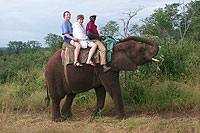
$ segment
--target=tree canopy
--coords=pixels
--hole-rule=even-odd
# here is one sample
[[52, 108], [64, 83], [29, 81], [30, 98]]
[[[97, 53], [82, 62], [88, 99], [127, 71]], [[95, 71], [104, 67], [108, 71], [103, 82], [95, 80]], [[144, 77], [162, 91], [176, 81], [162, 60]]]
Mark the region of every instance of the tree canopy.
[[45, 42], [51, 50], [53, 52], [54, 52], [60, 48], [61, 48], [64, 40], [63, 39], [61, 36], [51, 33], [47, 34], [48, 35], [44, 38], [45, 40]]

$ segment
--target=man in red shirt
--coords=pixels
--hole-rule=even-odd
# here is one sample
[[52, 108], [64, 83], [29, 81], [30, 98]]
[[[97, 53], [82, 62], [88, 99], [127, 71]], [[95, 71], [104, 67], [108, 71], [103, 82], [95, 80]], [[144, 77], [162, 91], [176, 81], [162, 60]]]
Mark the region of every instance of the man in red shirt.
[[89, 38], [90, 39], [95, 43], [96, 43], [100, 52], [100, 64], [103, 65], [104, 71], [105, 72], [106, 72], [112, 68], [110, 66], [109, 68], [106, 64], [106, 49], [102, 43], [101, 41], [103, 37], [104, 36], [100, 36], [97, 30], [97, 26], [95, 24], [96, 16], [95, 14], [91, 14], [90, 16], [90, 20], [87, 24], [86, 29], [86, 33]]

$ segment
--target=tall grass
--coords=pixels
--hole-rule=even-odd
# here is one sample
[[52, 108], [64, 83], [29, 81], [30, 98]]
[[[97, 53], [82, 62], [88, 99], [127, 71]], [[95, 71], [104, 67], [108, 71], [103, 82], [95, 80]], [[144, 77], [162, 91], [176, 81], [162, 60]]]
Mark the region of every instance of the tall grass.
[[131, 105], [137, 107], [140, 111], [149, 110], [155, 111], [156, 110], [183, 110], [187, 109], [200, 108], [200, 92], [199, 83], [193, 84], [186, 84], [183, 82], [168, 81], [160, 83], [156, 82], [152, 83], [150, 87], [147, 82], [143, 82], [142, 86], [140, 83], [128, 81], [127, 85], [122, 86], [123, 92], [123, 97], [125, 101], [126, 104]]
[[14, 82], [5, 84], [1, 86], [1, 95], [0, 102], [6, 104], [8, 104], [8, 107], [12, 110], [43, 110], [45, 107], [44, 100], [44, 96], [46, 92], [45, 89], [45, 80], [43, 76], [44, 75], [36, 75], [42, 72], [32, 70], [31, 72], [31, 76], [29, 72], [23, 72], [19, 71], [16, 78]]

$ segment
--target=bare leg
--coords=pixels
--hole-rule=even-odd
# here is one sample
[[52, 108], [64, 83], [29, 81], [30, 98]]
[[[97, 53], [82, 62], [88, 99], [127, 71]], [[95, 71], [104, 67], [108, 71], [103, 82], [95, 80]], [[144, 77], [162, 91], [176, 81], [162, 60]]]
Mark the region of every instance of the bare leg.
[[75, 63], [78, 62], [78, 58], [81, 46], [80, 45], [78, 42], [74, 42], [73, 40], [69, 43], [72, 44], [74, 47], [75, 45], [74, 56], [74, 61]]
[[75, 47], [74, 54], [75, 52], [74, 56], [75, 60], [73, 61], [77, 62], [78, 60], [78, 58], [80, 50], [80, 44], [76, 42], [74, 43], [76, 48]]
[[87, 45], [92, 48], [90, 49], [89, 53], [88, 58], [86, 62], [86, 64], [91, 64], [92, 63], [91, 59], [97, 47], [97, 45], [95, 43], [91, 42]]

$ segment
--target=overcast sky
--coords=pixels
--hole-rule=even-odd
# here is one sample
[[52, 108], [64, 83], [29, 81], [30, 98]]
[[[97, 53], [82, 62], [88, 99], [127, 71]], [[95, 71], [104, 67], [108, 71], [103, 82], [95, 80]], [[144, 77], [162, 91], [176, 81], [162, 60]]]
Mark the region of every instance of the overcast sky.
[[[182, 2], [182, 0], [0, 0], [0, 47], [6, 47], [9, 41], [21, 41], [25, 42], [29, 40], [39, 41], [45, 47], [44, 41], [44, 37], [49, 33], [53, 33], [61, 36], [61, 24], [63, 21], [62, 15], [65, 10], [69, 10], [72, 14], [71, 18], [71, 22], [74, 23], [78, 14], [82, 14], [85, 16], [84, 25], [86, 25], [89, 20], [88, 16], [92, 13], [97, 14], [97, 18], [96, 23], [98, 27], [103, 27], [108, 21], [113, 20], [118, 21], [119, 25], [121, 23], [120, 19], [127, 17], [123, 13], [140, 8], [143, 8], [132, 20], [134, 23], [139, 24], [139, 20], [148, 17], [152, 14], [155, 9], [165, 7], [165, 4], [169, 4]], [[192, 0], [184, 0], [186, 4]]]

